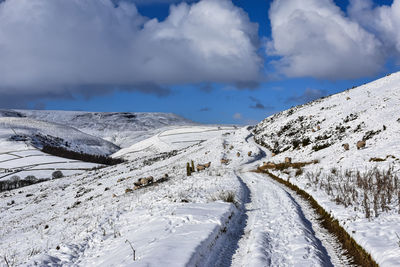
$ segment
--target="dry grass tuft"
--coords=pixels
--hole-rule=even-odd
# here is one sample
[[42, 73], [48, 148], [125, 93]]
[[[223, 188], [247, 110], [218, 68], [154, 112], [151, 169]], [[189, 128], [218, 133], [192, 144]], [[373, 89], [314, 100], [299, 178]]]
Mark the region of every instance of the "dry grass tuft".
[[212, 198], [213, 201], [221, 200], [225, 202], [232, 203], [236, 205], [235, 197], [235, 193], [232, 191], [221, 191]]

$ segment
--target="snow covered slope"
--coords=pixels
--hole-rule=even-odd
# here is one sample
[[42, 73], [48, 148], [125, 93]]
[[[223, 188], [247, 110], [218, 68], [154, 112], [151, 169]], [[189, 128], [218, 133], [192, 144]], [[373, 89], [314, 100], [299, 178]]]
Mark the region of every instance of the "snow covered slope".
[[116, 157], [122, 157], [129, 160], [159, 153], [168, 152], [179, 149], [181, 149], [198, 144], [200, 144], [213, 137], [220, 132], [225, 130], [230, 131], [235, 129], [235, 127], [225, 126], [188, 126], [173, 128], [164, 131], [144, 140], [134, 144], [131, 147], [123, 148], [111, 156]]
[[105, 155], [111, 154], [119, 149], [119, 147], [98, 137], [87, 134], [69, 126], [32, 119], [24, 117], [0, 117], [0, 142], [5, 141], [26, 142], [40, 148], [44, 145], [50, 145], [64, 148], [78, 152], [82, 152], [90, 154]]
[[87, 154], [102, 155], [109, 155], [121, 149], [112, 143], [95, 136], [84, 133], [70, 126], [29, 118], [19, 112], [10, 110], [0, 110], [0, 181], [4, 182], [17, 179], [24, 180], [30, 177], [34, 176], [38, 179], [51, 179], [53, 171], [62, 171], [64, 175], [70, 175], [84, 172], [100, 165], [96, 164], [67, 159], [50, 155], [41, 151], [44, 145], [58, 147], [77, 152], [83, 152]]
[[126, 147], [145, 139], [161, 131], [160, 129], [168, 126], [195, 125], [193, 122], [172, 113], [151, 113], [107, 112], [92, 112], [70, 111], [25, 110], [5, 110], [0, 112], [0, 117], [3, 115], [18, 117], [26, 117], [53, 123], [68, 125], [88, 134], [102, 138], [111, 142], [121, 147]]
[[[2, 226], [0, 230], [0, 252], [18, 265], [58, 266], [62, 265], [97, 266], [212, 266], [214, 261], [228, 262], [229, 258], [218, 259], [218, 253], [211, 250], [219, 250], [226, 245], [226, 231], [230, 226], [234, 226], [241, 213], [237, 207], [231, 203], [222, 201], [224, 193], [232, 192], [236, 197], [239, 205], [245, 192], [241, 183], [235, 174], [235, 167], [261, 157], [261, 152], [254, 143], [249, 144], [244, 140], [250, 133], [246, 130], [236, 133], [232, 130], [213, 128], [199, 145], [196, 135], [204, 133], [204, 129], [194, 127], [190, 129], [176, 130], [175, 135], [168, 134], [163, 138], [176, 153], [151, 153], [123, 164], [22, 188], [21, 193], [16, 190], [0, 194], [0, 212], [2, 216]], [[140, 177], [154, 176], [155, 181], [160, 180], [165, 174], [169, 175], [168, 180], [155, 185], [135, 190], [133, 183]], [[186, 177], [186, 163], [192, 159], [196, 163], [212, 162], [209, 169]], [[195, 144], [187, 148], [181, 149], [182, 144], [173, 142], [180, 137]], [[231, 160], [228, 165], [219, 163], [221, 158], [227, 158]], [[129, 242], [136, 251], [136, 261], [133, 261], [132, 252]], [[254, 151], [251, 157], [246, 155], [249, 150]], [[190, 131], [193, 140], [188, 140]]]
[[[400, 72], [365, 85], [300, 106], [295, 107], [269, 117], [257, 125], [254, 130], [256, 141], [266, 147], [272, 152], [278, 154], [278, 159], [289, 155], [295, 160], [303, 160], [321, 159], [321, 164], [327, 167], [334, 167], [339, 165], [344, 168], [360, 168], [369, 167], [375, 164], [368, 161], [374, 157], [385, 157], [389, 155], [397, 155], [400, 148]], [[357, 150], [356, 143], [361, 140], [366, 140], [366, 148]], [[388, 158], [386, 163], [398, 163], [398, 159]], [[349, 143], [349, 150], [345, 150], [342, 145]]]
[[[254, 130], [256, 142], [266, 147], [270, 151], [266, 161], [281, 163], [289, 156], [293, 162], [310, 162], [317, 160], [317, 164], [311, 164], [297, 170], [290, 168], [283, 170], [276, 170], [275, 174], [297, 185], [312, 195], [326, 210], [331, 212], [357, 241], [368, 250], [381, 266], [398, 266], [400, 262], [399, 257], [399, 238], [395, 234], [400, 235], [400, 179], [400, 71], [368, 84], [300, 106], [295, 107], [269, 117], [257, 125]], [[365, 147], [356, 147], [359, 141], [365, 141]]]
[[[52, 175], [54, 171], [60, 171], [66, 176], [84, 172], [102, 165], [80, 161], [67, 159], [46, 154], [32, 147], [27, 147], [23, 144], [17, 144], [9, 142], [0, 142], [0, 183], [3, 182], [12, 180], [16, 178], [20, 180], [32, 179], [33, 176], [38, 179], [44, 179], [48, 180], [53, 178]], [[1, 191], [4, 188], [0, 188]]]

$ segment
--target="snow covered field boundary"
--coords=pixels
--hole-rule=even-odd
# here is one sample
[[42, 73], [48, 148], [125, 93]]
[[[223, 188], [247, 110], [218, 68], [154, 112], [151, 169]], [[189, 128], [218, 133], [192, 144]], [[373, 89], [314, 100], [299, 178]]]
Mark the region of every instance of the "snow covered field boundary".
[[374, 260], [369, 253], [358, 244], [346, 231], [339, 223], [336, 219], [331, 216], [326, 210], [322, 208], [314, 198], [305, 191], [301, 189], [297, 186], [289, 182], [284, 180], [268, 171], [269, 170], [262, 170], [258, 167], [257, 172], [265, 173], [274, 180], [286, 186], [298, 194], [310, 203], [311, 206], [321, 217], [320, 221], [322, 226], [332, 233], [339, 240], [343, 247], [353, 259], [355, 264], [362, 266], [379, 266]]

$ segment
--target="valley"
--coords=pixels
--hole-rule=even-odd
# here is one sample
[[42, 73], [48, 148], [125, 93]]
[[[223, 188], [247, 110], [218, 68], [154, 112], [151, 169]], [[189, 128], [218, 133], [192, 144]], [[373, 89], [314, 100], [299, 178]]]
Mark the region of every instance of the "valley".
[[[0, 210], [2, 226], [0, 230], [0, 253], [10, 266], [276, 266], [346, 266], [357, 265], [354, 258], [343, 246], [337, 235], [327, 230], [321, 217], [307, 199], [271, 177], [277, 177], [310, 195], [331, 218], [337, 222], [380, 266], [399, 266], [400, 200], [398, 137], [400, 125], [394, 115], [400, 101], [396, 94], [388, 98], [400, 80], [400, 74], [398, 73], [366, 85], [273, 115], [257, 125], [242, 127], [221, 125], [171, 124], [132, 132], [133, 136], [147, 130], [146, 138], [124, 140], [122, 135], [119, 149], [114, 149], [115, 143], [108, 144], [110, 138], [76, 132], [73, 139], [62, 130], [58, 135], [42, 126], [55, 123], [25, 117], [25, 122], [35, 121], [29, 126], [8, 117], [3, 118], [0, 164], [1, 179], [5, 180], [17, 175], [21, 177], [48, 177], [47, 181], [6, 191], [0, 193]], [[103, 153], [108, 148], [107, 157], [125, 159], [123, 163], [111, 166], [59, 158], [42, 152], [33, 138], [38, 133], [66, 139], [72, 147]], [[27, 138], [21, 141], [9, 139], [16, 131], [23, 132]], [[52, 179], [51, 174], [57, 170], [63, 171], [63, 177]], [[357, 148], [356, 143], [360, 140], [365, 140], [365, 147]], [[19, 124], [11, 130], [6, 128], [13, 123]]]

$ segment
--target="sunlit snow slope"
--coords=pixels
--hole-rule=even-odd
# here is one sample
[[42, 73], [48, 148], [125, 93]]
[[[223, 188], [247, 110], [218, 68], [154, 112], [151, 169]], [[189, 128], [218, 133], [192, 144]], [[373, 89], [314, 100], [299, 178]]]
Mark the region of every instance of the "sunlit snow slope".
[[[400, 71], [370, 83], [300, 106], [295, 107], [267, 118], [257, 125], [254, 130], [256, 142], [269, 149], [271, 157], [265, 160], [275, 163], [283, 162], [286, 157], [291, 157], [293, 162], [309, 162], [317, 160], [318, 164], [311, 164], [299, 170], [288, 169], [284, 172], [277, 171], [274, 173], [308, 191], [326, 210], [331, 212], [360, 244], [365, 247], [382, 266], [396, 266], [400, 265], [399, 252], [400, 192], [399, 188], [400, 160]], [[356, 147], [359, 141], [365, 141], [365, 147]]]
[[[272, 152], [276, 153], [279, 159], [289, 155], [295, 160], [306, 160], [319, 159], [325, 168], [339, 166], [345, 168], [359, 168], [368, 167], [375, 164], [368, 161], [373, 157], [385, 157], [390, 154], [400, 157], [400, 105], [400, 72], [365, 85], [300, 106], [295, 107], [269, 117], [257, 125], [254, 130], [256, 141], [266, 147]], [[356, 143], [361, 140], [366, 140], [366, 149], [357, 149]], [[400, 160], [388, 157], [386, 163], [397, 165]], [[342, 145], [348, 143], [350, 148], [347, 152]]]

